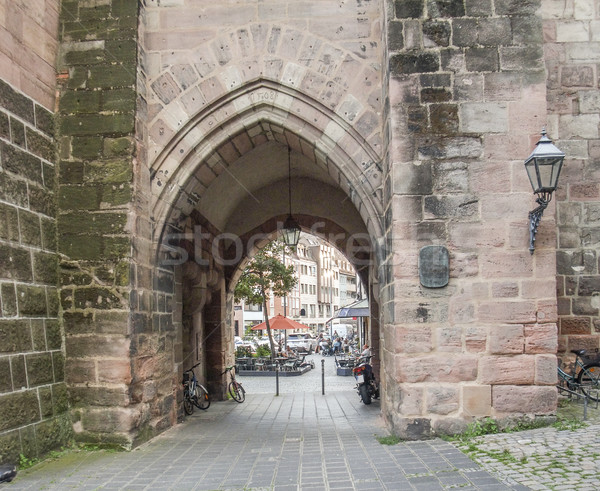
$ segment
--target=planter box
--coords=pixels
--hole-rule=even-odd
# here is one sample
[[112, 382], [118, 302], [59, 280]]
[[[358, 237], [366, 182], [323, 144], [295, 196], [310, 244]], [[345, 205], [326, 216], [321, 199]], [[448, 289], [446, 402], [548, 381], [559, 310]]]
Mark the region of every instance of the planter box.
[[346, 367], [337, 367], [337, 375], [340, 376], [351, 376], [352, 374], [352, 368]]
[[[276, 373], [274, 370], [240, 370], [235, 373], [241, 376], [250, 376], [271, 377], [275, 377]], [[290, 371], [279, 371], [279, 377], [284, 377], [299, 376], [312, 369], [309, 365], [308, 367], [303, 367], [298, 370]]]

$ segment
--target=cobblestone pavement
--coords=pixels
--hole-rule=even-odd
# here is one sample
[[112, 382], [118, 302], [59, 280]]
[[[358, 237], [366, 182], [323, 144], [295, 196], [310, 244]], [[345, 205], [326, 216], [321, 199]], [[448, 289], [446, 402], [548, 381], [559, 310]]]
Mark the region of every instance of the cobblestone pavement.
[[369, 407], [361, 404], [355, 391], [352, 377], [337, 377], [332, 358], [325, 358], [325, 395], [321, 394], [321, 356], [315, 357], [316, 369], [299, 377], [280, 377], [280, 396], [275, 396], [274, 378], [254, 377], [239, 377], [247, 391], [246, 403], [238, 404], [232, 401], [214, 402], [207, 411], [197, 411], [184, 422], [131, 452], [69, 452], [59, 459], [45, 462], [21, 473], [6, 489], [77, 489], [136, 490], [140, 489], [296, 491], [301, 490], [441, 490], [446, 489], [487, 490], [565, 489], [600, 489], [597, 460], [600, 455], [599, 418], [589, 427], [572, 431], [559, 431], [553, 428], [480, 437], [464, 448], [479, 464], [460, 451], [458, 445], [439, 440], [382, 445], [374, 436], [387, 434], [379, 418], [380, 405], [376, 400]]
[[456, 445], [468, 454], [485, 469], [495, 475], [504, 482], [511, 484], [519, 483], [533, 490], [600, 490], [600, 410], [596, 407], [588, 407], [588, 418], [583, 426], [573, 424], [574, 418], [583, 422], [583, 405], [580, 401], [571, 403], [559, 413], [568, 412], [567, 416], [571, 422], [559, 423], [555, 426], [519, 432], [494, 434], [478, 437], [466, 443]]

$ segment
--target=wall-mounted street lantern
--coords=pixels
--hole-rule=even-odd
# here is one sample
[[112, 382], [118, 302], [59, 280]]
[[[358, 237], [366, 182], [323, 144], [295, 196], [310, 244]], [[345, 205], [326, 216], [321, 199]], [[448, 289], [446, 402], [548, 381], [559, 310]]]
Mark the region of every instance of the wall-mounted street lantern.
[[289, 207], [289, 214], [283, 225], [282, 235], [285, 243], [288, 247], [295, 248], [299, 241], [301, 229], [296, 220], [292, 217], [291, 198], [291, 148], [288, 146], [288, 185]]
[[542, 131], [542, 136], [536, 145], [535, 149], [525, 161], [525, 166], [534, 192], [537, 196], [536, 201], [540, 206], [529, 212], [530, 228], [530, 245], [529, 250], [532, 255], [534, 250], [535, 237], [539, 223], [544, 211], [548, 205], [552, 198], [552, 194], [556, 189], [565, 154], [555, 146], [547, 136], [545, 128]]

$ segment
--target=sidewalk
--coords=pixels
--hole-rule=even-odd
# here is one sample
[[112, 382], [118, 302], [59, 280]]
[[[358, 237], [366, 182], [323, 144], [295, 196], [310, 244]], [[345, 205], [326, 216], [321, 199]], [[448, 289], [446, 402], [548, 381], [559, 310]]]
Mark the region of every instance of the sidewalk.
[[323, 396], [318, 392], [285, 394], [278, 397], [265, 394], [248, 394], [245, 404], [230, 401], [213, 403], [206, 412], [198, 411], [181, 424], [132, 452], [124, 453], [80, 452], [20, 473], [17, 478], [7, 489], [99, 489], [240, 490], [244, 489], [286, 491], [299, 490], [431, 490], [451, 488], [496, 490], [527, 489], [504, 485], [450, 444], [439, 440], [401, 444], [390, 446], [379, 444], [374, 434], [384, 435], [385, 431], [377, 424], [379, 405], [364, 406], [358, 402], [356, 394], [346, 391], [339, 391]]
[[274, 396], [275, 380], [261, 377], [239, 378], [247, 390], [246, 402], [239, 404], [233, 401], [214, 402], [207, 411], [197, 411], [184, 422], [131, 452], [71, 452], [58, 460], [46, 462], [23, 472], [6, 489], [17, 489], [196, 490], [266, 490], [283, 491], [312, 490], [432, 490], [451, 489], [480, 490], [570, 489], [575, 490], [600, 489], [599, 473], [600, 441], [598, 410], [590, 410], [594, 425], [571, 432], [548, 428], [516, 433], [489, 435], [475, 439], [471, 448], [480, 466], [452, 444], [438, 439], [383, 446], [374, 436], [387, 434], [379, 418], [379, 400], [367, 407], [359, 402], [352, 378], [333, 376], [333, 359], [326, 359], [326, 395], [321, 394], [320, 356], [315, 358], [317, 369], [300, 377], [281, 378], [279, 396]]

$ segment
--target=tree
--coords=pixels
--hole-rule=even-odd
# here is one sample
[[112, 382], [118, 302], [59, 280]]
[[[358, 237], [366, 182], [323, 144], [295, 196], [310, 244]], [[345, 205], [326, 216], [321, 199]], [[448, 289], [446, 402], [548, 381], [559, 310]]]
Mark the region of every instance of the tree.
[[244, 300], [248, 303], [257, 305], [262, 304], [271, 351], [271, 360], [275, 355], [275, 348], [269, 321], [267, 302], [269, 292], [278, 297], [282, 297], [290, 293], [297, 283], [297, 279], [294, 273], [293, 266], [286, 267], [280, 258], [286, 246], [279, 241], [271, 241], [254, 255], [244, 270], [234, 290], [234, 296], [236, 301]]

